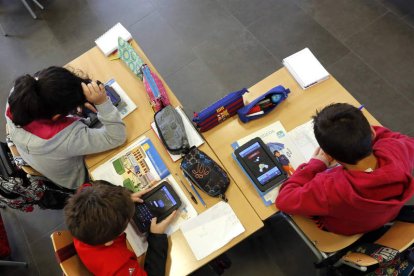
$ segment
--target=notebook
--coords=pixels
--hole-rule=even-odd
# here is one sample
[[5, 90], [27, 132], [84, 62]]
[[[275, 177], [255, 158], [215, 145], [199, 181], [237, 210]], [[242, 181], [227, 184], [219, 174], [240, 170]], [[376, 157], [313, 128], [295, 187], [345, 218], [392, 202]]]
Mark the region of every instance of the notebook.
[[306, 89], [329, 78], [329, 74], [309, 49], [310, 48], [306, 48], [284, 59], [283, 60], [283, 64], [292, 75], [301, 87], [302, 89]]
[[98, 38], [95, 41], [96, 44], [104, 54], [105, 56], [109, 56], [111, 53], [115, 52], [118, 48], [118, 37], [120, 37], [127, 41], [131, 40], [132, 36], [129, 32], [121, 23], [118, 23]]

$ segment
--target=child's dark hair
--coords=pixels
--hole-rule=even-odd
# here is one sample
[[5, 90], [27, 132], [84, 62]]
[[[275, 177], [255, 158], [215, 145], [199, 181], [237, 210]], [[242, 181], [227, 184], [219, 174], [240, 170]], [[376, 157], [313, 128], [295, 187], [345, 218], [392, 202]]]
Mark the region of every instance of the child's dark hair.
[[83, 187], [69, 199], [64, 209], [65, 221], [68, 229], [74, 237], [83, 242], [90, 245], [102, 245], [117, 238], [126, 228], [135, 211], [135, 205], [131, 198], [131, 192], [127, 189], [123, 187], [113, 185], [106, 181], [100, 180], [92, 182], [92, 186]]
[[370, 124], [359, 109], [349, 104], [343, 103], [336, 103], [327, 106], [324, 108], [313, 117], [314, 125], [314, 132], [316, 139], [323, 151], [324, 151], [338, 161], [349, 164], [355, 164], [360, 160], [372, 153], [372, 138]]
[[8, 100], [12, 117], [12, 121], [18, 126], [24, 126], [37, 119], [51, 119], [54, 115], [59, 114], [64, 116], [75, 110], [77, 106], [83, 105], [86, 100], [80, 83], [89, 81], [89, 79], [81, 77], [64, 68], [53, 66], [37, 72], [34, 76], [27, 74], [17, 78], [14, 84], [14, 89]]

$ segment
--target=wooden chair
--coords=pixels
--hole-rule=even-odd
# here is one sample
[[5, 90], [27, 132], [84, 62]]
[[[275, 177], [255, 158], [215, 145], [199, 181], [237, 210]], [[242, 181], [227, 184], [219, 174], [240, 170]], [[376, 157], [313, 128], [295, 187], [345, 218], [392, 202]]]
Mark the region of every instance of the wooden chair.
[[57, 260], [64, 274], [68, 276], [83, 276], [94, 275], [90, 273], [81, 261], [77, 254], [73, 244], [73, 240], [71, 234], [66, 230], [52, 232], [51, 237], [55, 253]]
[[[362, 234], [358, 234], [351, 236], [344, 236], [321, 230], [317, 226], [311, 219], [299, 216], [291, 216], [283, 214], [284, 217], [309, 247], [316, 256], [319, 262], [320, 262], [335, 254], [341, 250], [350, 246], [360, 238], [361, 238]], [[384, 246], [392, 248], [401, 252], [408, 248], [414, 241], [414, 223], [396, 221], [387, 232], [380, 237], [375, 243]], [[338, 259], [340, 260], [334, 264], [335, 267], [345, 264], [361, 271], [366, 271], [367, 267], [378, 263], [376, 260], [369, 256], [361, 253], [348, 253]]]

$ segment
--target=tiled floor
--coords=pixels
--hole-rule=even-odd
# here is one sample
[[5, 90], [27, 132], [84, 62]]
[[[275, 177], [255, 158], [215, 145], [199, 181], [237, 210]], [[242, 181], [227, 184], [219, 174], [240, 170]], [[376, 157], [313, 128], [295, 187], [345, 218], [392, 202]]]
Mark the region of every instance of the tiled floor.
[[[373, 0], [369, 1], [349, 0], [253, 0], [105, 0], [40, 0], [46, 8], [43, 12], [34, 7], [39, 19], [33, 20], [20, 1], [0, 0], [0, 23], [11, 36], [7, 37], [0, 36], [0, 90], [1, 106], [4, 106], [14, 79], [21, 74], [30, 73], [50, 65], [63, 65], [95, 45], [93, 40], [118, 21], [122, 22], [130, 31], [181, 101], [189, 114], [233, 90], [250, 86], [281, 67], [281, 59], [305, 47], [309, 47], [333, 75], [385, 126], [414, 136], [414, 29], [413, 4], [402, 11], [394, 3], [407, 5], [408, 1], [394, 0]], [[315, 259], [311, 253], [283, 220], [277, 216], [266, 223], [266, 227], [228, 252], [234, 263], [225, 275], [311, 275], [315, 273], [312, 263]], [[2, 211], [12, 246], [14, 259], [29, 261], [29, 269], [0, 267], [0, 275], [62, 275], [55, 261], [49, 236], [54, 230], [64, 228], [61, 211], [37, 211], [25, 214], [8, 209]], [[211, 275], [212, 271], [206, 266], [193, 275]], [[0, 127], [0, 138], [4, 141], [4, 129]], [[4, 118], [0, 115], [0, 125], [4, 125]]]

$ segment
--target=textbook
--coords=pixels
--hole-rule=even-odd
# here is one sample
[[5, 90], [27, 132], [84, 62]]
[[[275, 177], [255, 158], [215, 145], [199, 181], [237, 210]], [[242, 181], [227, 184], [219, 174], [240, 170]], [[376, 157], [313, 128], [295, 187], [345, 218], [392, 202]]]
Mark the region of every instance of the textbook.
[[129, 32], [121, 23], [118, 23], [115, 25], [110, 29], [94, 41], [99, 48], [104, 54], [105, 56], [109, 56], [111, 53], [115, 52], [118, 48], [118, 37], [120, 37], [126, 41], [132, 40], [132, 36]]
[[[184, 193], [179, 185], [169, 171], [150, 139], [144, 136], [138, 138], [126, 148], [91, 172], [93, 180], [105, 180], [113, 184], [123, 186], [134, 192], [141, 191], [147, 189], [151, 186], [165, 180], [171, 184], [181, 200], [182, 204], [179, 210], [177, 218], [168, 227], [166, 233], [169, 235], [178, 230], [181, 225], [185, 221], [198, 215], [196, 211]], [[135, 226], [130, 223], [126, 231], [127, 237], [137, 256], [146, 251], [146, 245], [142, 243], [143, 239], [141, 235], [135, 231]]]
[[[204, 144], [204, 140], [186, 115], [181, 107], [178, 106], [175, 108], [181, 117], [183, 121], [187, 138], [190, 146], [191, 147], [195, 146], [198, 147]], [[182, 158], [182, 155], [174, 155], [170, 153], [167, 151], [173, 162], [175, 162]], [[151, 127], [156, 134], [159, 139], [159, 135], [155, 122], [151, 122]]]
[[[251, 134], [236, 141], [231, 145], [233, 149], [235, 149], [256, 137], [260, 137], [269, 148], [270, 152], [274, 153], [282, 164], [285, 171], [289, 176], [292, 175], [298, 166], [308, 161], [312, 155], [317, 146], [317, 142], [313, 135], [313, 129], [312, 120], [294, 129], [293, 132], [287, 132], [279, 120]], [[276, 187], [266, 192], [262, 192], [253, 184], [246, 172], [246, 176], [251, 181], [252, 185], [256, 190], [266, 206], [273, 204], [278, 194], [279, 186]], [[243, 167], [238, 162], [234, 154], [233, 157], [243, 171]], [[305, 149], [301, 150], [303, 146]], [[311, 152], [310, 156], [307, 154]]]
[[306, 89], [329, 78], [329, 74], [309, 49], [310, 48], [306, 48], [282, 60], [283, 64], [291, 74], [301, 87], [302, 89]]

